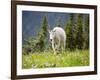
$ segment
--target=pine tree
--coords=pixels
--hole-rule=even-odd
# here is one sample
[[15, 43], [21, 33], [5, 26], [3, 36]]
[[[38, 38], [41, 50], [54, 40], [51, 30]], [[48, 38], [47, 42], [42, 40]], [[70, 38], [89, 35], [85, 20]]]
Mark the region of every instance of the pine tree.
[[86, 44], [87, 44], [86, 48], [89, 48], [89, 14], [86, 20], [86, 25], [87, 37]]
[[83, 45], [83, 49], [88, 49], [89, 47], [89, 15], [88, 15], [85, 20], [85, 27], [84, 25], [85, 29], [83, 33], [83, 43], [84, 41]]
[[38, 45], [39, 49], [43, 51], [44, 50], [47, 38], [47, 26], [48, 24], [46, 16], [45, 17], [44, 15], [42, 24], [41, 27], [42, 25], [41, 30], [39, 34], [38, 41]]
[[69, 21], [66, 25], [65, 32], [66, 30], [66, 37], [67, 35], [66, 40], [66, 48], [69, 48], [70, 50], [70, 45], [71, 33], [71, 26]]
[[74, 15], [72, 14], [70, 14], [70, 19], [68, 23], [67, 22], [65, 29], [67, 38], [66, 36], [66, 48], [70, 48], [68, 49], [72, 50], [74, 49], [74, 38], [73, 33], [74, 35], [73, 30], [74, 19]]
[[38, 31], [38, 36], [33, 40], [34, 42], [33, 51], [42, 51], [46, 48], [45, 47], [47, 40], [47, 26], [48, 24], [46, 16], [43, 16], [42, 24], [41, 25], [41, 29], [39, 33]]
[[82, 49], [83, 45], [83, 40], [82, 42], [83, 38], [83, 34], [82, 36], [83, 32], [82, 25], [82, 14], [78, 14], [77, 22], [76, 33], [75, 32], [76, 36], [76, 40], [75, 38], [76, 42], [75, 40], [76, 44], [76, 48], [81, 49]]
[[47, 26], [48, 24], [46, 16], [43, 17], [42, 28], [42, 32], [45, 38], [47, 35]]

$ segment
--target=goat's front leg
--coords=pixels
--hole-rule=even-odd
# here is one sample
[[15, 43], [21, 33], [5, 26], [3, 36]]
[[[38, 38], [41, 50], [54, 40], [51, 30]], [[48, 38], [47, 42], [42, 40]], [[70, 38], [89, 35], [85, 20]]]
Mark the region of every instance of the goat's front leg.
[[52, 41], [52, 46], [54, 53], [55, 55], [56, 53], [55, 48], [54, 41]]

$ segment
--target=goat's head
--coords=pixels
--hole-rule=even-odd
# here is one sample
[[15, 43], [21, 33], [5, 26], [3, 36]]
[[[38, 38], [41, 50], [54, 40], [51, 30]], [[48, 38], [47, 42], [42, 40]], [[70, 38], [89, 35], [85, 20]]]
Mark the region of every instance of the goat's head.
[[52, 31], [49, 31], [50, 37], [49, 35], [50, 38], [51, 43], [53, 39], [54, 39], [55, 35], [55, 30], [50, 30]]

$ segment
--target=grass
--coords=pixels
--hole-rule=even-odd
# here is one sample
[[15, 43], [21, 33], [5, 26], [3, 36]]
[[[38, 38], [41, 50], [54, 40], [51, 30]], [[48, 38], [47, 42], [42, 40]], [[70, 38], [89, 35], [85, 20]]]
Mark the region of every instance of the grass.
[[63, 53], [60, 53], [55, 55], [51, 52], [53, 51], [43, 52], [38, 52], [32, 53], [28, 55], [23, 55], [22, 58], [22, 67], [23, 69], [38, 68], [43, 68], [58, 67], [65, 67], [80, 66], [88, 66], [89, 64], [89, 50], [76, 50], [74, 51], [67, 51]]

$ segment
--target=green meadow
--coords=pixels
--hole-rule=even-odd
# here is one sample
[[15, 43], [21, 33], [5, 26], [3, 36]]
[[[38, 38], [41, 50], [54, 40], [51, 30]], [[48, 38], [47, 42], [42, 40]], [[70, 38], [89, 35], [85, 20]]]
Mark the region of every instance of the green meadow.
[[83, 66], [88, 66], [89, 64], [89, 50], [76, 50], [72, 51], [66, 51], [62, 53], [57, 53], [59, 54], [54, 55], [52, 51], [37, 52], [31, 53], [29, 55], [25, 54], [27, 55], [24, 54], [22, 57], [22, 67], [23, 69], [36, 68], [45, 68], [60, 67], [68, 67]]

